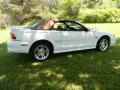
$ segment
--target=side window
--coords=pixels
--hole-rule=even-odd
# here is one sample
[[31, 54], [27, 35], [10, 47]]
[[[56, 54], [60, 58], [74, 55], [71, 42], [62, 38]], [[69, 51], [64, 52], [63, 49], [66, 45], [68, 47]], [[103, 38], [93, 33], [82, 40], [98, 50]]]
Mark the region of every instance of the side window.
[[79, 31], [83, 30], [83, 28], [80, 24], [73, 22], [66, 22], [66, 23], [68, 26], [70, 31]]
[[65, 30], [66, 26], [64, 23], [63, 23], [58, 22], [54, 24], [53, 29], [58, 30]]

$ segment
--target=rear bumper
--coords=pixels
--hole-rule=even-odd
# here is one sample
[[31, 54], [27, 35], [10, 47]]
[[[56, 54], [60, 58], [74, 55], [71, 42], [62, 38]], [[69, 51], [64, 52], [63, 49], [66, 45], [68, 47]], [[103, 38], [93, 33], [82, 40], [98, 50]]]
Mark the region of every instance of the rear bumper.
[[17, 41], [11, 40], [10, 39], [7, 43], [7, 45], [8, 53], [12, 52], [13, 53], [29, 53], [29, 48], [26, 42]]

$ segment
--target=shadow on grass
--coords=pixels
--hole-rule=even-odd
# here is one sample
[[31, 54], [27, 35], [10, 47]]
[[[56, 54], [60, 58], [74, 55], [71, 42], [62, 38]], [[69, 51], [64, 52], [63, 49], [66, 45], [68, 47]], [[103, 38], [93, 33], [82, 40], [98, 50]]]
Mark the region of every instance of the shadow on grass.
[[67, 53], [59, 54], [54, 55], [50, 60], [40, 63], [42, 62], [35, 62], [28, 56], [30, 55], [20, 54], [11, 54], [6, 52], [6, 43], [0, 44], [0, 90], [5, 90], [9, 88], [11, 90], [30, 89], [38, 89], [49, 90], [47, 89], [54, 90], [52, 89], [57, 90], [61, 89], [61, 90], [65, 89], [68, 90], [72, 89], [79, 90], [119, 90], [120, 86], [120, 77], [119, 79], [120, 73], [120, 39], [118, 39], [116, 44], [113, 46], [111, 46], [109, 50], [105, 52], [98, 52], [94, 50], [80, 51]]

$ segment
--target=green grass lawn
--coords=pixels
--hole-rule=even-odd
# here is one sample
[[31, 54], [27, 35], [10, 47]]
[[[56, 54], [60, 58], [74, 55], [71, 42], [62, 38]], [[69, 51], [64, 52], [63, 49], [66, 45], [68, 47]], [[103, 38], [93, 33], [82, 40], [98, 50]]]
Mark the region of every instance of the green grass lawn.
[[94, 50], [89, 50], [73, 52], [58, 54], [55, 55], [45, 62], [35, 62], [28, 56], [30, 55], [21, 54], [17, 54], [7, 53], [7, 48], [6, 41], [9, 37], [9, 31], [6, 31], [0, 32], [0, 83], [0, 90], [120, 90], [120, 25], [119, 23], [117, 24], [86, 24], [86, 26], [90, 27], [103, 28], [107, 29], [107, 31], [114, 33], [117, 37], [117, 41], [115, 45], [111, 46], [109, 50], [105, 52], [101, 52]]

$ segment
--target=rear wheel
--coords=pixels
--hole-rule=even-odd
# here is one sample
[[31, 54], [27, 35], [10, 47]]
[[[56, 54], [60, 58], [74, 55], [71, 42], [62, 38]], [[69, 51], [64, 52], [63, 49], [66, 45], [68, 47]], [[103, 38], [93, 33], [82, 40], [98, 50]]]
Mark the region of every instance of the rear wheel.
[[109, 43], [110, 45], [109, 39], [107, 37], [103, 37], [98, 41], [97, 45], [97, 49], [100, 51], [106, 51], [109, 47]]
[[51, 47], [44, 43], [37, 43], [32, 47], [31, 52], [31, 54], [34, 59], [38, 61], [43, 61], [47, 60], [50, 55], [51, 51], [50, 48]]

